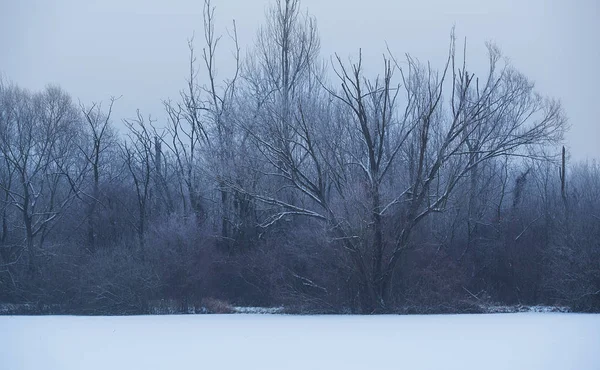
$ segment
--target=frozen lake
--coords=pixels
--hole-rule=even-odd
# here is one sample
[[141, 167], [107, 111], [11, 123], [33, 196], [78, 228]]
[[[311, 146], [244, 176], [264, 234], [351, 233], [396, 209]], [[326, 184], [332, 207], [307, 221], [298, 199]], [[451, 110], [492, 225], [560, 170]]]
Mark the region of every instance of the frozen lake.
[[208, 315], [119, 317], [27, 316], [0, 316], [0, 370], [69, 370], [266, 369], [342, 369], [347, 370], [362, 369], [456, 369], [467, 370], [474, 369], [572, 370], [600, 369], [600, 315], [545, 313], [521, 313], [517, 314], [409, 316], [296, 316], [274, 315]]

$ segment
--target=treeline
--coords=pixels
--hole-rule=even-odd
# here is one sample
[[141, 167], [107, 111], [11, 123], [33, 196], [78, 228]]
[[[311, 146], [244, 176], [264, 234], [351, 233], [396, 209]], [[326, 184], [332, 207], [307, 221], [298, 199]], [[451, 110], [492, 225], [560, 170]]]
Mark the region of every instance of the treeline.
[[472, 74], [452, 33], [447, 56], [438, 69], [409, 56], [399, 61], [392, 53], [383, 57], [379, 74], [365, 74], [360, 52], [353, 62], [335, 55], [328, 64], [321, 59], [316, 21], [301, 10], [299, 0], [275, 0], [251, 50], [242, 58], [234, 23], [229, 36], [236, 69], [228, 79], [217, 79], [215, 57], [229, 51], [214, 30], [215, 10], [207, 0], [204, 10], [204, 44], [199, 55], [190, 40], [190, 74], [180, 96], [163, 101], [165, 120], [156, 121], [140, 112], [123, 122], [128, 133], [118, 136], [110, 116], [118, 98], [102, 103], [77, 103], [56, 85], [34, 93], [5, 80], [0, 83], [0, 302], [33, 305], [39, 310], [93, 314], [146, 313], [173, 301], [181, 312], [219, 300], [245, 306], [283, 306], [297, 312], [474, 312], [489, 304], [559, 305], [586, 312], [600, 309], [600, 166], [596, 163], [572, 163], [559, 148], [568, 124], [559, 102], [537, 93], [532, 82], [508, 64], [494, 45], [488, 45], [489, 64], [484, 75]]

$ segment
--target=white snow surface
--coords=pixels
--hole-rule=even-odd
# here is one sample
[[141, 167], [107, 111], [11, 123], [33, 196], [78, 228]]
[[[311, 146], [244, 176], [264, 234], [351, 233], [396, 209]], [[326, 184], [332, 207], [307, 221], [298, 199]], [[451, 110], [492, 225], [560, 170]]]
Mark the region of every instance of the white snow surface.
[[600, 315], [549, 313], [519, 313], [511, 314], [405, 316], [319, 316], [253, 315], [201, 315], [110, 317], [40, 316], [0, 316], [0, 370], [102, 370], [233, 369], [237, 370], [268, 369], [310, 370], [315, 369], [365, 370], [388, 369], [456, 369], [467, 370], [516, 369], [531, 370], [600, 369]]

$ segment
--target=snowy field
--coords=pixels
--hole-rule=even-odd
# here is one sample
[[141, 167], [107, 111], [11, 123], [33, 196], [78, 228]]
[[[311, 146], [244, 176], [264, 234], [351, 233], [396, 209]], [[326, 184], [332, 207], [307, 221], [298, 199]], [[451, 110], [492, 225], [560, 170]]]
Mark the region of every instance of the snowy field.
[[143, 316], [135, 317], [5, 316], [0, 318], [0, 370], [113, 370], [224, 369], [246, 370], [257, 369], [338, 369], [342, 370], [367, 369], [459, 369], [463, 370], [510, 369], [537, 370], [600, 369], [600, 315], [541, 313], [521, 313], [517, 314], [414, 316], [312, 316], [234, 315]]

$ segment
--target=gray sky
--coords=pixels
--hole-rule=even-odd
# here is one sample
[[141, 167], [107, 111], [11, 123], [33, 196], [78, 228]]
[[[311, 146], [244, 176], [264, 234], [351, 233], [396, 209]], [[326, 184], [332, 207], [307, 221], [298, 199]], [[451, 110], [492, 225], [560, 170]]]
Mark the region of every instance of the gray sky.
[[[468, 38], [468, 63], [477, 69], [485, 64], [485, 41], [495, 41], [516, 67], [534, 81], [540, 93], [561, 99], [572, 126], [567, 139], [571, 152], [576, 159], [600, 158], [600, 18], [600, 0], [526, 0], [522, 1], [456, 0], [451, 1], [437, 0], [402, 1], [398, 0], [302, 0], [303, 7], [317, 18], [322, 42], [322, 56], [327, 58], [335, 52], [343, 56], [355, 55], [360, 46], [371, 71], [379, 67], [386, 42], [398, 57], [408, 52], [422, 60], [430, 60], [436, 65], [442, 65], [447, 48], [450, 28], [455, 25], [458, 39]], [[19, 85], [38, 90], [48, 83], [57, 83], [83, 102], [106, 100], [112, 95], [123, 95], [115, 110], [115, 119], [133, 117], [137, 108], [158, 118], [163, 118], [160, 100], [169, 97], [176, 98], [179, 90], [184, 87], [188, 58], [186, 39], [195, 31], [199, 42], [202, 30], [202, 0], [0, 0], [0, 72]], [[242, 48], [252, 43], [258, 27], [263, 21], [268, 0], [212, 0], [216, 7], [217, 31], [225, 35], [232, 19], [236, 20]], [[220, 52], [223, 60], [230, 61], [230, 45], [224, 37]], [[225, 62], [219, 68], [223, 79], [231, 66]]]

